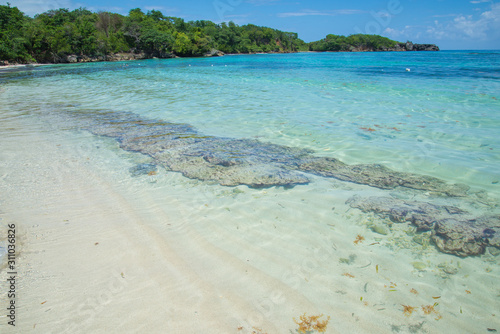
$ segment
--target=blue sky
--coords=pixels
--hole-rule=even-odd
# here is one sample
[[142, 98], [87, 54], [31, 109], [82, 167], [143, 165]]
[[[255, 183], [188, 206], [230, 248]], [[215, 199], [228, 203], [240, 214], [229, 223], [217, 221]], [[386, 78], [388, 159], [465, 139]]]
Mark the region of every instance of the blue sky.
[[240, 25], [250, 23], [298, 33], [300, 38], [308, 42], [323, 38], [328, 34], [348, 35], [358, 33], [379, 34], [400, 41], [410, 40], [416, 43], [431, 43], [439, 45], [443, 49], [500, 49], [500, 2], [485, 0], [355, 0], [348, 1], [324, 0], [188, 0], [177, 0], [10, 0], [11, 5], [17, 7], [26, 14], [32, 16], [50, 9], [65, 8], [73, 9], [83, 7], [93, 11], [108, 11], [126, 15], [130, 9], [139, 8], [146, 12], [152, 9], [160, 10], [164, 15], [180, 17], [188, 21], [205, 19], [219, 23], [232, 21]]

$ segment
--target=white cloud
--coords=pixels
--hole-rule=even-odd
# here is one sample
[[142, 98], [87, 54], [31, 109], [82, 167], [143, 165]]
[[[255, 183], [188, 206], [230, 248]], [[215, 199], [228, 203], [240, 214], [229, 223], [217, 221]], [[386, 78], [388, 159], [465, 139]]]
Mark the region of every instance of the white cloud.
[[298, 12], [278, 13], [277, 16], [280, 17], [288, 17], [311, 16], [330, 16], [347, 15], [351, 15], [365, 13], [365, 11], [350, 9], [337, 10], [329, 11], [324, 11], [304, 9], [304, 10]]
[[428, 27], [427, 32], [437, 38], [442, 39], [446, 38], [453, 39], [458, 39], [462, 38], [471, 39], [486, 39], [493, 35], [497, 35], [500, 30], [500, 3], [492, 4], [491, 9], [480, 14], [478, 18], [475, 18], [471, 15], [465, 15], [461, 14], [456, 16], [452, 21], [444, 22], [435, 21], [433, 26]]
[[388, 37], [392, 39], [396, 39], [403, 35], [404, 34], [404, 30], [398, 30], [388, 27], [383, 31], [383, 35]]
[[[434, 16], [435, 20], [432, 25], [417, 25], [401, 27], [389, 27], [384, 30], [382, 34], [389, 38], [402, 41], [409, 40], [426, 42], [431, 43], [446, 43], [455, 44], [458, 42], [465, 46], [474, 43], [480, 42], [484, 45], [488, 45], [492, 42], [500, 38], [500, 4], [491, 4], [490, 9], [475, 15], [469, 15], [459, 14]], [[497, 44], [490, 47], [498, 48]]]

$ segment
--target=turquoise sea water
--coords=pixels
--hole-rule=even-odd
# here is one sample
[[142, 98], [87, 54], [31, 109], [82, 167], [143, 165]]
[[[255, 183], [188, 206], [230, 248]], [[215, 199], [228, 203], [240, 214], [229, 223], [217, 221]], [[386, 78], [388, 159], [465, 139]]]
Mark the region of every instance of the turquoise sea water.
[[396, 170], [423, 173], [498, 193], [500, 146], [500, 95], [500, 54], [496, 52], [447, 52], [368, 53], [307, 53], [284, 55], [249, 55], [204, 59], [183, 59], [45, 66], [22, 72], [1, 74], [4, 89], [16, 94], [4, 94], [3, 103], [34, 114], [67, 106], [83, 111], [95, 109], [130, 112], [149, 118], [190, 124], [203, 134], [235, 138], [256, 138], [260, 141], [311, 149], [319, 155], [337, 158], [347, 163], [380, 163]]
[[[133, 194], [132, 206], [151, 219], [144, 224], [158, 232], [159, 240], [170, 240], [170, 227], [155, 217], [165, 210], [172, 222], [179, 222], [178, 236], [195, 234], [202, 245], [210, 244], [276, 279], [314, 303], [321, 314], [345, 308], [348, 319], [358, 306], [369, 312], [360, 302], [361, 293], [371, 294], [372, 312], [364, 329], [380, 315], [394, 320], [385, 322], [382, 332], [391, 332], [390, 324], [405, 325], [410, 333], [414, 324], [399, 310], [409, 295], [409, 286], [418, 286], [421, 299], [448, 293], [448, 301], [443, 300], [440, 311], [445, 321], [425, 323], [429, 332], [440, 326], [441, 332], [452, 325], [472, 331], [476, 314], [480, 314], [482, 329], [497, 326], [491, 310], [498, 306], [499, 253], [489, 246], [481, 262], [457, 262], [458, 257], [440, 252], [432, 245], [429, 231], [418, 235], [413, 227], [395, 223], [372, 212], [363, 212], [345, 203], [353, 196], [379, 196], [456, 206], [471, 213], [473, 218], [500, 214], [500, 51], [443, 51], [438, 52], [319, 53], [242, 55], [214, 58], [147, 60], [141, 61], [51, 65], [0, 72], [0, 121], [7, 123], [18, 120], [48, 134], [59, 134], [80, 151], [71, 152], [73, 159], [80, 160]], [[393, 171], [437, 178], [448, 184], [464, 184], [470, 188], [466, 196], [454, 198], [435, 190], [406, 188], [384, 189], [303, 172], [310, 182], [292, 187], [250, 188], [245, 185], [227, 187], [214, 180], [193, 180], [172, 171], [144, 154], [148, 147], [134, 148], [123, 143], [130, 138], [117, 130], [124, 121], [137, 139], [146, 120], [173, 124], [195, 139], [219, 138], [237, 139], [255, 149], [258, 158], [268, 146], [307, 149], [311, 156], [337, 159], [349, 165], [382, 165]], [[281, 315], [281, 307], [245, 321], [258, 327], [265, 327], [265, 319], [276, 317], [278, 322], [297, 317], [304, 312], [291, 303], [292, 312]], [[406, 279], [408, 288], [404, 297], [386, 292], [393, 283], [389, 271], [380, 270], [379, 281], [370, 281], [378, 272], [381, 267], [401, 269], [399, 283]], [[468, 319], [455, 323], [453, 319], [462, 319], [462, 310], [454, 307], [473, 284], [477, 295], [484, 297], [481, 303], [470, 305]], [[214, 145], [197, 148], [203, 158], [223, 169], [239, 163], [240, 155], [217, 163], [220, 152], [211, 151]], [[299, 285], [288, 271], [297, 266], [319, 272], [318, 284], [301, 279]], [[12, 168], [23, 167], [21, 162], [5, 160], [0, 181], [5, 190], [18, 185], [6, 185]], [[284, 161], [290, 156], [277, 154], [270, 157], [294, 171], [302, 161]], [[30, 129], [14, 128], [13, 124], [0, 138], [13, 135], [21, 137]], [[312, 264], [303, 261], [317, 246], [321, 253]], [[337, 283], [350, 278], [346, 273], [366, 280], [355, 283]], [[486, 228], [480, 239], [492, 239], [496, 232]], [[360, 234], [367, 238], [363, 248], [353, 241]], [[207, 254], [207, 266], [222, 252]], [[204, 264], [190, 258], [194, 272]], [[341, 332], [352, 332], [356, 325], [347, 323]], [[273, 292], [264, 286], [255, 297]], [[1, 205], [9, 199], [0, 197], [0, 213], [5, 210]], [[15, 180], [25, 187], [31, 180]], [[411, 259], [405, 258], [401, 250], [409, 251]], [[24, 194], [37, 196], [23, 187]], [[146, 175], [158, 167], [158, 174]], [[249, 301], [255, 292], [248, 290]], [[433, 304], [434, 300], [417, 302]], [[190, 151], [183, 158], [196, 154]], [[153, 131], [148, 136], [158, 138]]]

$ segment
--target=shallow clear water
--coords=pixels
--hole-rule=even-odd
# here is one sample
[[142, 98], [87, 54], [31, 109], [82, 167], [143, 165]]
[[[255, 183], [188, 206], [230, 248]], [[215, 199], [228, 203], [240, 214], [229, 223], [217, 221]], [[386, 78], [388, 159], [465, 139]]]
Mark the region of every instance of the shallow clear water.
[[149, 60], [137, 62], [105, 63], [47, 66], [20, 73], [4, 74], [0, 77], [10, 94], [3, 94], [3, 103], [15, 104], [17, 109], [38, 113], [71, 105], [83, 112], [94, 109], [131, 112], [145, 117], [193, 125], [199, 132], [209, 135], [238, 138], [257, 138], [261, 141], [313, 149], [318, 155], [335, 157], [347, 163], [380, 163], [394, 169], [422, 173], [497, 192], [499, 152], [500, 106], [500, 54], [493, 52], [453, 52], [415, 53], [336, 53], [234, 56], [206, 59]]
[[[468, 258], [460, 265], [453, 256], [440, 253], [433, 247], [415, 242], [416, 232], [409, 224], [394, 224], [371, 213], [364, 213], [345, 204], [353, 196], [387, 196], [457, 206], [478, 216], [497, 214], [500, 191], [500, 52], [442, 51], [438, 52], [370, 53], [315, 53], [226, 56], [219, 58], [155, 60], [107, 63], [51, 65], [13, 72], [0, 72], [0, 119], [5, 124], [17, 119], [56, 138], [58, 145], [67, 141], [72, 159], [81, 159], [126, 194], [137, 211], [145, 214], [166, 241], [171, 229], [154, 219], [160, 213], [171, 218], [180, 237], [187, 231], [197, 237], [193, 240], [214, 245], [244, 262], [255, 261], [252, 265], [304, 294], [310, 289], [309, 299], [325, 307], [343, 308], [333, 302], [341, 295], [359, 304], [360, 291], [368, 292], [365, 282], [333, 288], [354, 263], [359, 270], [355, 275], [371, 281], [377, 263], [408, 283], [421, 284], [434, 296], [444, 291], [461, 291], [478, 282], [475, 293], [487, 296], [499, 274], [498, 254], [486, 252], [487, 266]], [[245, 186], [225, 187], [211, 181], [194, 181], [160, 167], [156, 175], [132, 176], [129, 169], [141, 163], [152, 163], [151, 158], [139, 153], [121, 150], [114, 139], [95, 136], [85, 130], [97, 111], [115, 117], [126, 115], [131, 118], [160, 120], [192, 125], [199, 134], [228, 138], [256, 139], [260, 142], [311, 149], [314, 156], [335, 158], [348, 164], [381, 164], [395, 171], [436, 177], [448, 183], [462, 183], [471, 187], [467, 198], [452, 198], [427, 191], [399, 188], [387, 190], [309, 174], [310, 183], [292, 188], [251, 189]], [[405, 301], [392, 296], [383, 284], [392, 284], [387, 270], [376, 297], [387, 302], [387, 312], [374, 307], [373, 320], [381, 313], [391, 318]], [[317, 272], [323, 286], [287, 283], [288, 271], [297, 266], [304, 271]], [[457, 292], [440, 306], [449, 319], [461, 316], [463, 310], [453, 309]], [[29, 195], [30, 180], [22, 175], [9, 186]], [[10, 169], [22, 165], [22, 161], [5, 161], [3, 181], [9, 180]], [[23, 137], [31, 128], [8, 128], [9, 136]], [[317, 248], [325, 255], [311, 265], [304, 262]], [[490, 308], [498, 306], [497, 292], [482, 302]], [[489, 320], [492, 312], [480, 305], [474, 305], [476, 311]], [[366, 237], [364, 248], [352, 243], [358, 233]], [[387, 234], [374, 232], [374, 225], [384, 226]], [[426, 262], [427, 271], [413, 264], [415, 260]], [[473, 329], [472, 317], [464, 320]], [[344, 242], [345, 248], [334, 246]], [[445, 321], [438, 326], [448, 328]], [[370, 245], [382, 245], [376, 250]]]

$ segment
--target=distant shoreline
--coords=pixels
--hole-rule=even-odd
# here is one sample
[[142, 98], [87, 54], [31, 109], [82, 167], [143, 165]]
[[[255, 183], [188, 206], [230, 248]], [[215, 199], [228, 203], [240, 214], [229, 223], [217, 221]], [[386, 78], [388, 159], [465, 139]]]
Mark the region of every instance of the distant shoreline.
[[62, 8], [51, 10], [31, 18], [26, 16], [16, 7], [8, 6], [0, 6], [5, 23], [0, 38], [0, 65], [23, 64], [52, 64], [147, 59], [153, 58], [202, 57], [221, 56], [225, 54], [286, 53], [294, 53], [302, 51], [335, 52], [404, 51], [440, 51], [436, 44], [415, 44], [411, 41], [399, 42], [380, 35], [358, 33], [347, 36], [331, 34], [320, 40], [307, 43], [300, 39], [297, 33], [249, 24], [240, 26], [232, 22], [220, 24], [205, 20], [189, 21], [179, 18], [163, 15], [160, 11], [152, 10], [145, 13], [139, 8], [131, 9], [127, 16], [108, 12], [93, 12], [85, 8], [71, 10]]
[[361, 50], [343, 51], [316, 51], [306, 50], [302, 51], [274, 52], [235, 53], [229, 53], [225, 54], [217, 50], [213, 54], [197, 57], [182, 57], [174, 55], [166, 57], [159, 57], [149, 56], [143, 53], [122, 53], [112, 54], [105, 57], [101, 56], [90, 57], [85, 55], [81, 56], [75, 55], [69, 55], [65, 57], [67, 61], [63, 61], [47, 63], [10, 63], [6, 61], [0, 61], [0, 70], [9, 70], [22, 69], [20, 68], [48, 65], [79, 63], [113, 62], [126, 61], [156, 59], [191, 58], [207, 58], [229, 56], [267, 54], [284, 54], [307, 53], [369, 53], [373, 52], [377, 53], [390, 52], [403, 52], [440, 51], [436, 45], [437, 50], [408, 50], [404, 49], [376, 50], [365, 49]]

